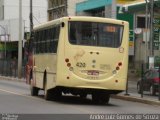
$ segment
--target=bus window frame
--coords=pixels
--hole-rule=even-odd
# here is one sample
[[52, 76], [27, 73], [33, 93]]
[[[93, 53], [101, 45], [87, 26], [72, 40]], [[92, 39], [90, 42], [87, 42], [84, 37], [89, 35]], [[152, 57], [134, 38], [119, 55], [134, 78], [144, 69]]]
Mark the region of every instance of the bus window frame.
[[[47, 27], [43, 29], [39, 29], [34, 31], [36, 34], [35, 33], [34, 44], [35, 45], [34, 52], [36, 54], [51, 53], [55, 53], [55, 54], [57, 53], [58, 45], [60, 37], [60, 31], [61, 25], [59, 24], [57, 24], [50, 27]], [[49, 47], [48, 49], [47, 44], [48, 42]]]
[[[124, 30], [125, 32], [124, 28], [125, 29], [124, 25], [120, 24], [109, 23], [105, 22], [97, 22], [83, 21], [68, 21], [68, 42], [72, 45], [88, 46], [95, 47], [100, 47], [113, 48], [117, 48], [121, 47], [123, 40]], [[105, 24], [117, 26], [121, 29], [119, 33], [121, 38], [119, 38], [119, 42], [120, 40], [119, 45], [117, 45], [117, 47], [108, 46], [104, 46], [92, 45], [88, 45], [78, 44], [74, 44], [69, 41], [71, 41], [70, 38], [70, 31], [71, 25], [70, 27], [71, 23], [70, 25], [71, 22], [84, 22], [88, 23], [86, 22], [90, 23], [94, 23], [99, 24], [97, 23], [104, 24]], [[98, 44], [98, 41], [97, 42]]]

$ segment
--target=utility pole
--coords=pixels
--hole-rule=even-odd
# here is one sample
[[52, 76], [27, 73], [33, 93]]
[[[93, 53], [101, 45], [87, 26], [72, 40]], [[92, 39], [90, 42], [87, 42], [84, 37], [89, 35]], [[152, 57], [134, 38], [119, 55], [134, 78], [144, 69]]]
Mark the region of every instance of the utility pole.
[[33, 13], [32, 10], [33, 12], [32, 7], [32, 0], [30, 0], [30, 32], [32, 35], [33, 27]]
[[146, 4], [146, 9], [145, 13], [146, 11], [145, 16], [145, 27], [146, 31], [144, 32], [146, 32], [146, 36], [144, 37], [146, 37], [145, 42], [145, 60], [144, 61], [145, 65], [145, 69], [147, 69], [148, 53], [148, 38], [147, 38], [149, 33], [148, 30], [148, 0], [145, 0]]
[[150, 0], [150, 56], [153, 57], [154, 55], [154, 45], [153, 34], [154, 32], [153, 25], [154, 13], [153, 8], [154, 4], [154, 0]]
[[68, 0], [63, 1], [65, 2], [65, 16], [68, 16], [67, 7], [68, 9]]
[[18, 49], [18, 78], [22, 78], [22, 0], [19, 0], [19, 36]]
[[33, 32], [33, 9], [32, 0], [30, 0], [30, 34], [29, 47], [28, 51], [29, 53], [32, 52], [33, 46], [33, 41], [34, 37]]

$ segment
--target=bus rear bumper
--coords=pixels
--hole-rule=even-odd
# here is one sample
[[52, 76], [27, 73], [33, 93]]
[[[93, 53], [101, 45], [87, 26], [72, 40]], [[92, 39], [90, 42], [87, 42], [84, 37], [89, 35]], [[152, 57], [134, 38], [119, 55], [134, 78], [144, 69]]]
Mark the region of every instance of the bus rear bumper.
[[84, 93], [89, 94], [91, 94], [97, 92], [102, 92], [108, 94], [117, 94], [123, 92], [123, 90], [114, 90], [104, 89], [90, 88], [82, 88], [70, 87], [58, 86], [55, 88], [53, 89], [57, 89], [61, 91], [65, 94], [70, 94], [70, 93], [74, 95], [78, 95], [83, 93], [84, 95]]

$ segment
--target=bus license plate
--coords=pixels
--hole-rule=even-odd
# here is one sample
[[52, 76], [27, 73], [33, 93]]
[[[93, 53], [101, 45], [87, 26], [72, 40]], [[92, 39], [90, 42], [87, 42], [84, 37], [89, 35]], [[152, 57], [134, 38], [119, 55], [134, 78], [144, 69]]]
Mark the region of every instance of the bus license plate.
[[98, 76], [99, 75], [99, 71], [91, 70], [90, 71], [89, 70], [87, 74], [90, 75]]

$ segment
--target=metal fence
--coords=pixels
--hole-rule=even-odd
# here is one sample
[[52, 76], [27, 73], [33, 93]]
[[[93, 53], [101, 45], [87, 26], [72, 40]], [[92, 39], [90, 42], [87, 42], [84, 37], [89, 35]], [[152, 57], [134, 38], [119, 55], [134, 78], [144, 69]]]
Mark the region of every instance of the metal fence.
[[[16, 59], [6, 59], [6, 60], [4, 59], [0, 59], [0, 76], [5, 76], [14, 77], [18, 77], [18, 60]], [[25, 75], [25, 62], [23, 59], [22, 66], [22, 76], [24, 79]]]

